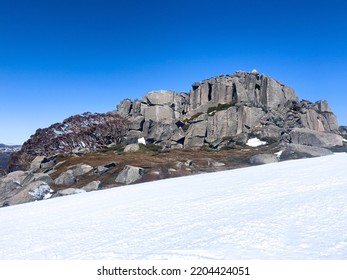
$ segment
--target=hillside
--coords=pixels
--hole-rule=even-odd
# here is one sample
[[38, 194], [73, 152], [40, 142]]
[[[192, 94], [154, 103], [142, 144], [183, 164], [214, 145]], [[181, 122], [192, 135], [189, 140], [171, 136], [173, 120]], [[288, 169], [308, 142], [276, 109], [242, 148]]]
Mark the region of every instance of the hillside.
[[117, 110], [106, 113], [84, 113], [69, 117], [46, 128], [39, 129], [23, 145], [19, 151], [11, 154], [7, 170], [9, 174], [0, 178], [0, 207], [9, 206], [32, 201], [138, 183], [168, 178], [237, 168], [257, 164], [263, 164], [294, 159], [330, 155], [334, 152], [347, 152], [346, 128], [338, 126], [338, 120], [325, 99], [314, 102], [300, 100], [292, 88], [270, 77], [255, 71], [250, 72], [238, 71], [232, 74], [221, 75], [193, 83], [189, 91], [180, 93], [169, 90], [157, 90], [146, 93], [141, 99], [124, 99], [117, 106]]
[[319, 158], [296, 160], [234, 170], [169, 179], [100, 191], [17, 205], [0, 209], [0, 220], [3, 225], [0, 229], [0, 259], [214, 259], [347, 259], [347, 178], [345, 170], [347, 154], [343, 153]]

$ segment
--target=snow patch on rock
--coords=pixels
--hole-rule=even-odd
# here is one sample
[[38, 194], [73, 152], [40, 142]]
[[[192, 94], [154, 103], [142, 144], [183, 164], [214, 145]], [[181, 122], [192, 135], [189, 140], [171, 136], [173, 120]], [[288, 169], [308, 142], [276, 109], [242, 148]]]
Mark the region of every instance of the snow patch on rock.
[[144, 137], [138, 139], [138, 144], [142, 144], [146, 145], [146, 141]]
[[260, 139], [256, 138], [251, 138], [247, 141], [246, 145], [252, 147], [256, 147], [264, 145], [268, 144], [267, 143], [266, 141], [261, 141]]

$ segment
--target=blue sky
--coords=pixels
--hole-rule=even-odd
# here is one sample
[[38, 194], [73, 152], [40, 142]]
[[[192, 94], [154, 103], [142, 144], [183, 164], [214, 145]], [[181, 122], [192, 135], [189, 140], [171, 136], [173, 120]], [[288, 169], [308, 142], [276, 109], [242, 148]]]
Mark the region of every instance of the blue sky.
[[127, 97], [139, 98], [148, 91], [158, 89], [169, 89], [179, 91], [188, 91], [192, 83], [215, 75], [232, 73], [237, 70], [250, 71], [254, 68], [294, 88], [300, 99], [316, 100], [327, 99], [342, 125], [347, 125], [347, 25], [346, 17], [347, 5], [344, 1], [274, 1], [172, 0], [167, 1], [151, 0], [87, 0], [79, 1], [69, 0], [31, 1], [0, 0], [0, 143], [21, 143], [29, 138], [37, 128], [44, 128], [71, 115], [86, 112], [105, 112], [113, 110], [120, 100]]

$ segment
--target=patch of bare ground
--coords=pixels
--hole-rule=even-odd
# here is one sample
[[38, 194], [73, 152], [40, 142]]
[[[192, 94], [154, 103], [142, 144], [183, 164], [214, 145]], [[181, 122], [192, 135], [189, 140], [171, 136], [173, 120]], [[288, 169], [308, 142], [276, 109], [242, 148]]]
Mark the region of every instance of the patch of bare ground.
[[[78, 177], [77, 181], [72, 187], [80, 188], [95, 180], [101, 181], [103, 188], [109, 188], [121, 186], [115, 182], [115, 179], [125, 165], [130, 165], [144, 168], [145, 172], [144, 176], [135, 183], [146, 182], [163, 179], [219, 171], [245, 167], [250, 166], [249, 159], [252, 155], [263, 153], [273, 153], [278, 151], [277, 145], [273, 144], [254, 148], [250, 147], [238, 147], [233, 149], [219, 150], [202, 149], [196, 150], [181, 149], [162, 151], [153, 151], [149, 149], [142, 149], [137, 152], [124, 152], [109, 150], [77, 155], [73, 154], [62, 154], [57, 157], [57, 163], [55, 167], [55, 172], [50, 174], [54, 180], [63, 172], [78, 164], [87, 164], [93, 167], [102, 166], [114, 162], [118, 164], [100, 176], [94, 169], [87, 174]], [[52, 188], [56, 191], [70, 187], [72, 186], [53, 185]]]

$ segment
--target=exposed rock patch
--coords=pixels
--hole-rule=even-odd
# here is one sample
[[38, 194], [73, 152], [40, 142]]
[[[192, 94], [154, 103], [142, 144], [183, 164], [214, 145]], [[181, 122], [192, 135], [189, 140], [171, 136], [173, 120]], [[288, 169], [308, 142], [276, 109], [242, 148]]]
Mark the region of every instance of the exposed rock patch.
[[126, 184], [130, 184], [137, 181], [138, 180], [144, 175], [144, 169], [140, 167], [136, 167], [128, 165], [117, 175], [116, 182], [119, 183]]

